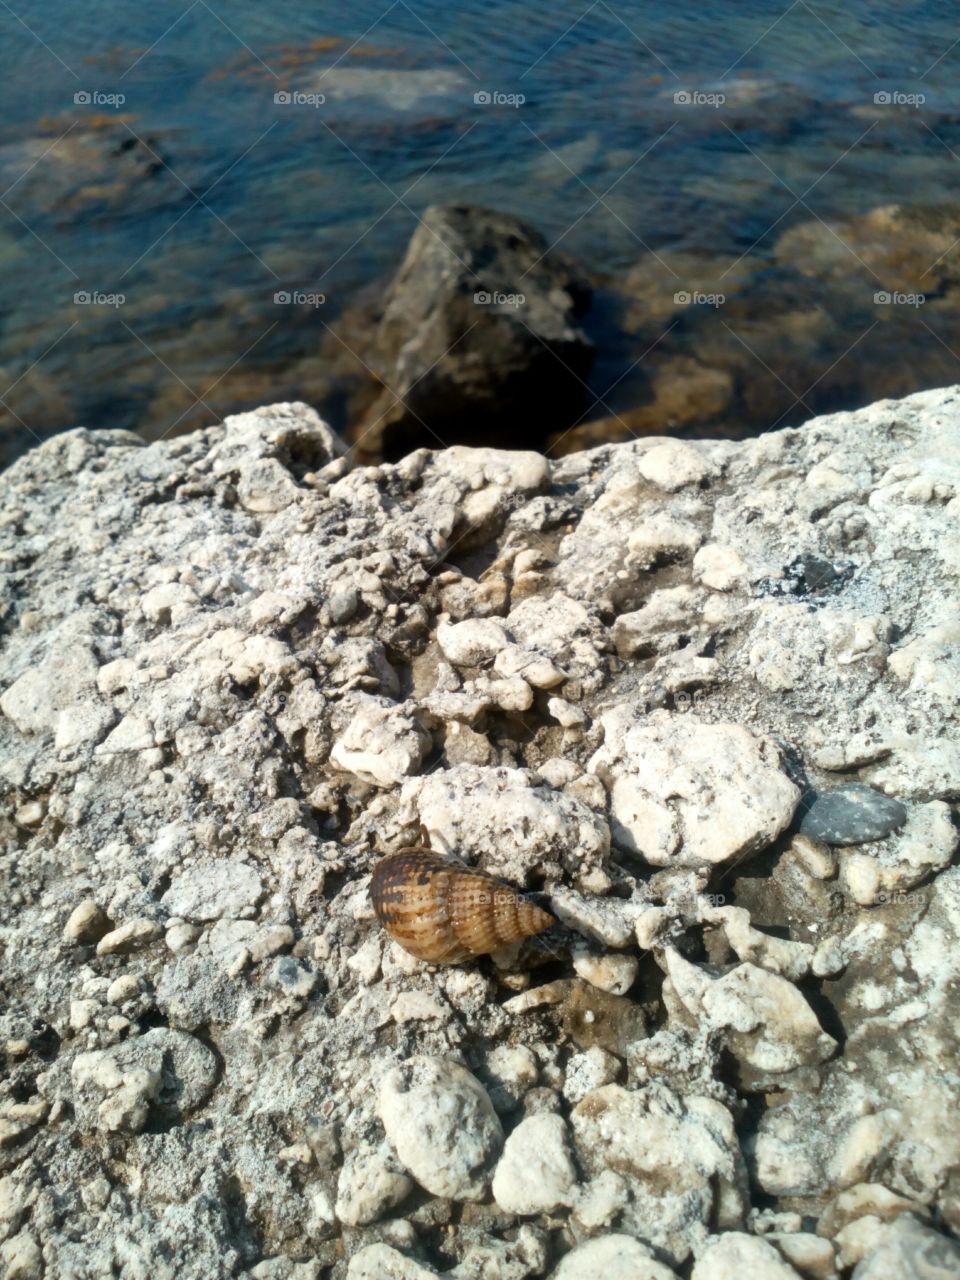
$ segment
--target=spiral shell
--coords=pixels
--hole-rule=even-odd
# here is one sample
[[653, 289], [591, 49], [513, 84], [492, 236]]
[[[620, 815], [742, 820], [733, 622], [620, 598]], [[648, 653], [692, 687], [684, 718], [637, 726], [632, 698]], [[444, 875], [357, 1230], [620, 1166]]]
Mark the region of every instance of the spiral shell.
[[373, 872], [369, 891], [379, 922], [399, 945], [417, 958], [434, 963], [458, 963], [469, 958], [488, 953], [543, 930], [555, 922], [550, 914], [497, 878], [438, 855], [428, 848], [414, 847], [381, 858]]

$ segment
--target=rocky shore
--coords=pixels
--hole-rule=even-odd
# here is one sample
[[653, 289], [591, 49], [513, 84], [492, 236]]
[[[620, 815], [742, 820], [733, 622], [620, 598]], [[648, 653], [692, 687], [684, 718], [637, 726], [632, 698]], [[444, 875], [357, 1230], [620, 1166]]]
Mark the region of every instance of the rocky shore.
[[[0, 476], [4, 628], [0, 771], [4, 792], [0, 1126], [0, 1252], [7, 1277], [300, 1280], [673, 1280], [945, 1280], [960, 1273], [960, 1081], [956, 995], [960, 981], [960, 868], [956, 867], [960, 683], [960, 387], [827, 417], [743, 443], [646, 438], [549, 461], [536, 452], [424, 448], [391, 465], [351, 466], [337, 437], [303, 404], [279, 404], [153, 445], [128, 432], [76, 430], [51, 438]], [[422, 827], [434, 846], [541, 896], [559, 923], [513, 952], [442, 969], [412, 959], [379, 929], [366, 889], [377, 856], [415, 842]]]

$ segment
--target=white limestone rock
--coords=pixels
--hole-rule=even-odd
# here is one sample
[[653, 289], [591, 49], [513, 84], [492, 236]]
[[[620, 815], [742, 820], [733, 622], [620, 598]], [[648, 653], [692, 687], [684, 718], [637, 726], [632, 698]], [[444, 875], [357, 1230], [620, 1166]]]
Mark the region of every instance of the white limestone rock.
[[418, 771], [429, 748], [429, 736], [409, 710], [381, 698], [357, 693], [350, 704], [350, 718], [331, 750], [330, 759], [334, 766], [385, 788], [395, 786], [408, 776]]
[[534, 784], [529, 773], [514, 769], [461, 765], [407, 782], [401, 794], [401, 812], [408, 821], [422, 823], [429, 834], [432, 846], [474, 863], [522, 888], [535, 873], [557, 880], [567, 874], [589, 884], [600, 873], [609, 851], [609, 836], [604, 819], [580, 802], [551, 788]]
[[771, 842], [788, 826], [800, 797], [799, 790], [780, 768], [780, 755], [773, 742], [740, 725], [708, 723], [690, 714], [679, 716], [660, 711], [645, 717], [635, 705], [623, 702], [601, 716], [605, 741], [589, 762], [588, 770], [602, 778], [610, 793], [612, 832], [614, 840], [652, 865], [698, 867], [722, 864], [760, 850]]
[[352, 1226], [364, 1225], [375, 1221], [404, 1200], [414, 1186], [413, 1181], [403, 1172], [391, 1148], [385, 1142], [377, 1146], [365, 1146], [355, 1149], [347, 1155], [339, 1175], [335, 1208], [336, 1216], [342, 1223]]
[[699, 1255], [691, 1273], [691, 1280], [741, 1280], [749, 1276], [763, 1277], [763, 1280], [802, 1280], [802, 1275], [789, 1264], [772, 1244], [761, 1238], [741, 1232], [728, 1232], [710, 1241]]
[[746, 1191], [746, 1174], [730, 1114], [720, 1102], [695, 1094], [682, 1099], [665, 1085], [657, 1083], [630, 1090], [616, 1084], [605, 1085], [586, 1095], [572, 1111], [571, 1121], [578, 1163], [585, 1174], [593, 1178], [609, 1168], [626, 1179], [631, 1197], [622, 1217], [622, 1226], [654, 1245], [677, 1266], [705, 1243], [713, 1216], [722, 1203], [725, 1218], [734, 1204], [742, 1207]]
[[566, 1123], [561, 1116], [545, 1113], [526, 1117], [509, 1135], [493, 1176], [492, 1191], [497, 1204], [506, 1212], [527, 1215], [553, 1212], [571, 1203], [577, 1183], [577, 1174], [571, 1158]]
[[502, 624], [494, 618], [471, 618], [457, 623], [441, 622], [437, 629], [437, 642], [445, 658], [455, 666], [474, 667], [493, 660], [510, 642], [510, 637]]
[[803, 1065], [824, 1061], [836, 1051], [836, 1042], [823, 1031], [812, 1009], [794, 985], [782, 977], [750, 963], [737, 965], [722, 977], [712, 977], [701, 968], [684, 959], [674, 948], [664, 950], [664, 966], [670, 980], [671, 993], [698, 1027], [707, 1026], [725, 1035], [733, 1053], [762, 1077], [783, 1074]]
[[393, 1068], [381, 1082], [378, 1095], [378, 1112], [389, 1139], [405, 1169], [431, 1194], [450, 1199], [469, 1201], [482, 1199], [488, 1188], [493, 1165], [503, 1145], [503, 1131], [488, 1094], [472, 1074], [455, 1061], [418, 1055]]
[[[53, 436], [0, 474], [0, 556], [10, 607], [1, 638], [0, 765], [9, 830], [0, 854], [5, 978], [0, 1040], [14, 1093], [2, 1102], [0, 1137], [14, 1187], [0, 1179], [1, 1271], [110, 1274], [118, 1265], [158, 1280], [249, 1271], [256, 1280], [311, 1280], [314, 1270], [524, 1280], [569, 1267], [593, 1277], [693, 1267], [710, 1243], [750, 1230], [807, 1280], [853, 1269], [909, 1279], [916, 1259], [934, 1275], [959, 1219], [955, 993], [960, 983], [960, 878], [945, 810], [960, 794], [956, 634], [960, 567], [960, 390], [948, 387], [743, 441], [687, 442], [707, 474], [674, 487], [677, 445], [646, 439], [553, 460], [499, 451], [421, 450], [395, 464], [357, 468], [306, 406], [277, 406], [150, 445], [126, 432], [78, 429]], [[463, 1214], [423, 1186], [381, 1210], [412, 1178], [369, 1110], [379, 1083], [400, 1061], [428, 1056], [473, 1065], [505, 1127], [575, 1109], [568, 1123], [579, 1180], [568, 1203], [549, 1213], [505, 1214], [488, 1193], [501, 1150], [495, 1136], [478, 1166], [456, 1154], [464, 1123], [450, 1121], [438, 1159], [487, 1197]], [[384, 939], [366, 890], [375, 856], [416, 838], [421, 795], [439, 847], [545, 895], [562, 920], [547, 975], [533, 940], [514, 957], [434, 971]], [[761, 877], [735, 862], [782, 830], [769, 792], [802, 772], [816, 791], [853, 772], [910, 809], [898, 833], [833, 855], [795, 838]], [[576, 977], [566, 927], [597, 953], [711, 956], [662, 984], [669, 1022], [650, 1038], [620, 1037], [630, 1007]], [[257, 897], [195, 924], [161, 901], [194, 867], [254, 867]], [[437, 641], [445, 612], [453, 624], [490, 619], [509, 641], [475, 668], [454, 668]], [[766, 1093], [754, 1136], [756, 1185], [747, 1185], [728, 1124], [755, 1089]], [[352, 722], [372, 698], [387, 728], [346, 748], [372, 757], [360, 773], [337, 764]], [[813, 1024], [807, 964], [846, 1035], [835, 1051]], [[633, 753], [601, 717], [632, 706], [642, 741]], [[822, 1235], [799, 1231], [796, 1213], [757, 1214], [758, 1196], [794, 1201]], [[634, 829], [618, 785], [647, 807]], [[254, 1256], [237, 1233], [238, 1211], [256, 1233]], [[740, 760], [728, 728], [756, 743]], [[422, 1263], [439, 1239], [444, 1266]], [[653, 863], [637, 870], [637, 837]]]
[[668, 439], [645, 450], [638, 459], [637, 466], [640, 475], [666, 492], [673, 492], [687, 485], [694, 485], [716, 474], [717, 469], [706, 452], [688, 443], [672, 439]]
[[611, 1233], [580, 1244], [563, 1258], [555, 1270], [551, 1271], [549, 1280], [622, 1280], [677, 1280], [677, 1273], [656, 1259], [644, 1244], [632, 1236], [619, 1233]]
[[346, 1273], [347, 1280], [436, 1280], [438, 1273], [408, 1257], [396, 1249], [384, 1243], [374, 1243], [359, 1249], [350, 1259]]

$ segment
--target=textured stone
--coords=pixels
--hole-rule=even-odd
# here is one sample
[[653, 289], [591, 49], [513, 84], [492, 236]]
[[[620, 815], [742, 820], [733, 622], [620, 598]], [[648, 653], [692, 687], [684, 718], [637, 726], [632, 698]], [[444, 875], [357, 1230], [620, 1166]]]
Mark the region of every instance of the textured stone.
[[595, 1177], [608, 1168], [626, 1179], [629, 1196], [622, 1220], [624, 1226], [653, 1244], [678, 1266], [706, 1240], [709, 1225], [723, 1188], [737, 1200], [745, 1193], [746, 1177], [730, 1114], [719, 1102], [700, 1096], [689, 1096], [683, 1101], [663, 1084], [651, 1084], [633, 1091], [610, 1083], [587, 1094], [572, 1111], [571, 1122], [579, 1163], [586, 1174]]
[[161, 900], [170, 914], [197, 923], [224, 918], [241, 918], [253, 914], [263, 892], [262, 882], [255, 869], [248, 864], [222, 859], [192, 866], [176, 877]]
[[907, 818], [907, 809], [896, 800], [868, 786], [852, 783], [817, 792], [804, 803], [804, 811], [800, 826], [802, 834], [830, 845], [850, 845], [880, 840], [903, 825]]
[[610, 788], [613, 839], [654, 865], [695, 867], [721, 863], [755, 852], [771, 842], [790, 823], [800, 792], [780, 768], [779, 754], [773, 743], [738, 725], [705, 723], [692, 715], [677, 717], [661, 711], [646, 717], [637, 706], [623, 703], [600, 717], [605, 731], [604, 742], [587, 766]]
[[558, 1115], [542, 1114], [525, 1118], [509, 1135], [494, 1174], [492, 1185], [494, 1199], [503, 1211], [525, 1215], [552, 1212], [570, 1203], [577, 1183], [577, 1175], [571, 1158], [565, 1121]]
[[503, 1132], [487, 1092], [467, 1070], [452, 1060], [416, 1056], [389, 1072], [379, 1087], [378, 1109], [384, 1128], [405, 1169], [432, 1194], [456, 1200], [480, 1200], [488, 1189], [491, 1167], [503, 1144]]
[[801, 1274], [786, 1261], [773, 1245], [763, 1239], [740, 1232], [729, 1232], [718, 1239], [710, 1242], [699, 1256], [691, 1273], [691, 1280], [740, 1280], [748, 1276], [762, 1276], [764, 1280], [802, 1280]]
[[645, 1245], [633, 1237], [622, 1234], [608, 1234], [579, 1245], [564, 1257], [556, 1269], [550, 1273], [550, 1280], [596, 1280], [601, 1277], [605, 1280], [676, 1280], [677, 1273], [654, 1258]]

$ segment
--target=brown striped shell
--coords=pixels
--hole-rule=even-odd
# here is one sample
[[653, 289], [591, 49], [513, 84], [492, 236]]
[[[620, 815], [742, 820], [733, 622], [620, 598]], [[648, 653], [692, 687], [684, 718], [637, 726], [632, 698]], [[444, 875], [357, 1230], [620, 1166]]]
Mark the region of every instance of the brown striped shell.
[[382, 857], [373, 871], [370, 888], [373, 905], [380, 923], [398, 944], [417, 958], [434, 963], [458, 963], [469, 958], [491, 952], [543, 930], [555, 922], [552, 916], [506, 883], [486, 873], [464, 866], [420, 846]]

